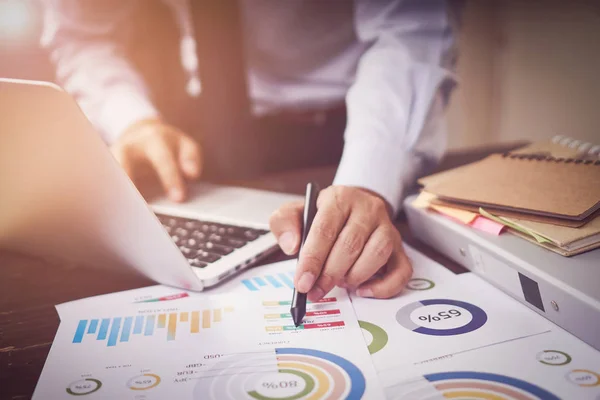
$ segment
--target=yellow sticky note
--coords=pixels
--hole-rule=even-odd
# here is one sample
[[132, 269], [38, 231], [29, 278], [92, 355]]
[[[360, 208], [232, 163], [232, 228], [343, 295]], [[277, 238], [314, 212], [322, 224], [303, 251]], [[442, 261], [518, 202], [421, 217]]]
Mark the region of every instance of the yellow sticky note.
[[476, 213], [468, 211], [444, 206], [434, 205], [430, 205], [430, 208], [440, 213], [458, 220], [464, 224], [469, 224], [479, 215]]
[[430, 206], [431, 201], [437, 197], [437, 196], [431, 193], [425, 191], [421, 191], [418, 197], [413, 201], [412, 206], [416, 208], [426, 208]]

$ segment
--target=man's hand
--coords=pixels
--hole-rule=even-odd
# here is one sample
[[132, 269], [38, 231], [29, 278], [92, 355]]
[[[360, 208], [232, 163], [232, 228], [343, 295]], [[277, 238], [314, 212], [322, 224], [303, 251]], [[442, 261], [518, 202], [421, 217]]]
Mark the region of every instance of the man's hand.
[[[320, 193], [317, 203], [318, 210], [303, 248], [300, 254], [295, 280], [296, 289], [303, 293], [308, 292], [308, 300], [315, 301], [321, 298], [336, 285], [352, 289], [358, 287], [357, 294], [364, 297], [389, 298], [399, 293], [412, 275], [412, 267], [403, 250], [400, 234], [392, 223], [385, 201], [377, 195], [364, 189], [340, 186], [331, 186]], [[270, 227], [283, 251], [290, 256], [298, 252], [301, 236], [303, 202], [294, 202], [283, 206], [271, 216]]]
[[149, 168], [155, 172], [164, 190], [171, 200], [179, 202], [185, 199], [186, 190], [185, 179], [196, 179], [200, 176], [202, 164], [201, 149], [195, 141], [179, 130], [156, 119], [139, 121], [128, 128], [111, 148], [112, 153], [133, 181], [142, 171]]

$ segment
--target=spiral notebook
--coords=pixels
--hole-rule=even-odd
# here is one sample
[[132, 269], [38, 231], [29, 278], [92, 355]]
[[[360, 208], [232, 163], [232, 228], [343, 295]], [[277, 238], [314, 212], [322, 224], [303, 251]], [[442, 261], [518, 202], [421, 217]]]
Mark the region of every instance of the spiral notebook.
[[600, 147], [557, 136], [552, 141], [533, 144], [509, 153], [492, 155], [480, 161], [461, 167], [424, 178], [419, 181], [427, 191], [436, 195], [442, 200], [460, 205], [475, 206], [500, 213], [504, 211], [519, 213], [524, 220], [527, 215], [549, 217], [559, 220], [585, 222], [600, 208]]

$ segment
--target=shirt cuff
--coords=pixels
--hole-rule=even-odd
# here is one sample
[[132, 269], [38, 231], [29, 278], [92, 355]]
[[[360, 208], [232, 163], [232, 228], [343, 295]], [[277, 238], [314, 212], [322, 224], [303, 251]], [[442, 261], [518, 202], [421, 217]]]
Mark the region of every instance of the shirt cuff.
[[399, 148], [378, 143], [371, 143], [365, 140], [345, 143], [343, 154], [333, 184], [363, 188], [375, 192], [384, 198], [392, 208], [393, 216], [397, 214], [400, 209], [405, 192], [410, 186], [416, 177], [421, 162], [418, 157]]
[[128, 88], [121, 88], [123, 89], [113, 90], [104, 100], [104, 104], [98, 114], [98, 126], [106, 143], [110, 145], [116, 142], [125, 130], [134, 123], [145, 119], [158, 118], [160, 114], [148, 99], [143, 94], [135, 92]]

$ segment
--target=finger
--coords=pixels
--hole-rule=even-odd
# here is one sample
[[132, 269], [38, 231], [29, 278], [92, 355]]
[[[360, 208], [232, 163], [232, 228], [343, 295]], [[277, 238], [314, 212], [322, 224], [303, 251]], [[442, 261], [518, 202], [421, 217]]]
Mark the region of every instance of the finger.
[[344, 281], [344, 277], [359, 257], [369, 237], [376, 227], [376, 219], [369, 219], [365, 213], [358, 213], [354, 212], [349, 218], [339, 235], [328, 257], [322, 272], [315, 285], [309, 294], [310, 301], [316, 301], [320, 299], [319, 294], [323, 295], [329, 292], [335, 285], [341, 285]]
[[179, 141], [179, 161], [180, 167], [184, 174], [189, 179], [198, 179], [200, 176], [202, 168], [202, 160], [200, 147], [196, 141], [184, 134]]
[[413, 270], [410, 261], [401, 246], [393, 252], [387, 264], [387, 271], [380, 277], [375, 278], [362, 285], [357, 291], [357, 295], [363, 297], [390, 298], [400, 293], [412, 275]]
[[269, 221], [270, 229], [275, 236], [281, 249], [288, 255], [296, 254], [300, 245], [302, 225], [303, 201], [296, 201], [285, 204], [272, 214]]
[[395, 228], [386, 224], [377, 228], [370, 236], [362, 252], [345, 277], [345, 286], [352, 288], [357, 287], [369, 279], [383, 266], [387, 263], [391, 256], [397, 243], [400, 242], [399, 234]]
[[[312, 225], [303, 247], [300, 253], [295, 280], [295, 284], [298, 291], [305, 293], [311, 290], [316, 280], [319, 276], [330, 252], [342, 228], [346, 221], [347, 215], [337, 204], [337, 199], [333, 196], [329, 196], [328, 200], [321, 201], [321, 206], [317, 211]], [[317, 287], [311, 296], [317, 297], [325, 295]]]
[[131, 157], [126, 149], [120, 146], [116, 146], [110, 149], [113, 156], [117, 161], [128, 176], [129, 176], [130, 180], [134, 181], [134, 171], [135, 173], [134, 163]]
[[185, 185], [172, 150], [168, 147], [164, 141], [154, 141], [149, 146], [146, 155], [158, 176], [160, 182], [163, 188], [171, 200], [178, 202], [183, 201], [185, 197]]

